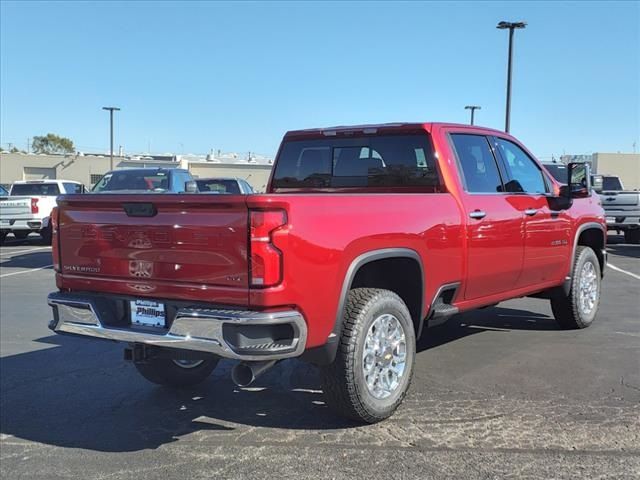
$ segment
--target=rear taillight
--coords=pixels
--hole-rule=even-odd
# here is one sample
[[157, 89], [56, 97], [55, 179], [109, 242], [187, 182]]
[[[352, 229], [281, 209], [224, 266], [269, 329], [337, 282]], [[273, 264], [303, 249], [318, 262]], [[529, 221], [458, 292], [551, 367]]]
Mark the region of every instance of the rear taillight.
[[250, 282], [252, 287], [269, 287], [279, 284], [282, 280], [282, 252], [273, 245], [272, 238], [272, 233], [287, 222], [285, 210], [250, 210]]
[[39, 209], [38, 205], [39, 199], [37, 198], [31, 198], [31, 213], [33, 214], [37, 214], [39, 213]]
[[60, 272], [60, 258], [58, 238], [58, 221], [59, 211], [57, 206], [52, 209], [50, 218], [51, 234], [52, 235], [51, 240], [52, 251], [53, 267], [56, 272]]

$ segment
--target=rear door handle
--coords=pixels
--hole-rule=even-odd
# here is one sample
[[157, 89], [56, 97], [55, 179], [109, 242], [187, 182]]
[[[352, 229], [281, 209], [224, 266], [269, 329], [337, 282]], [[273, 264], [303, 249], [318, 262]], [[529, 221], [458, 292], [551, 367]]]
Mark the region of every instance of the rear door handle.
[[534, 216], [539, 211], [536, 209], [527, 209], [524, 211], [525, 215], [530, 216]]
[[487, 214], [483, 211], [479, 210], [475, 210], [471, 212], [470, 211], [469, 215], [471, 218], [476, 219], [481, 219], [485, 217], [486, 215]]

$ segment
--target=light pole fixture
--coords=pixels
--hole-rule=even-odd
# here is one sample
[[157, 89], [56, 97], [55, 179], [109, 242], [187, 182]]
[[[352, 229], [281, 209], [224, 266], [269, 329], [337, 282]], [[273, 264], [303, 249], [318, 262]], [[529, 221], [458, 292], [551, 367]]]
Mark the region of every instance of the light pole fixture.
[[102, 107], [102, 109], [110, 112], [110, 170], [114, 170], [113, 157], [113, 149], [114, 141], [113, 143], [114, 138], [113, 133], [113, 121], [114, 111], [120, 111], [120, 108], [116, 107]]
[[470, 125], [474, 125], [474, 113], [476, 109], [481, 109], [481, 106], [473, 105], [468, 105], [464, 108], [470, 110], [471, 117], [470, 120]]
[[501, 29], [509, 29], [508, 61], [507, 78], [506, 100], [505, 131], [508, 133], [510, 129], [510, 116], [511, 94], [512, 67], [513, 47], [513, 35], [515, 29], [524, 29], [528, 25], [524, 22], [512, 22], [500, 21], [496, 28]]

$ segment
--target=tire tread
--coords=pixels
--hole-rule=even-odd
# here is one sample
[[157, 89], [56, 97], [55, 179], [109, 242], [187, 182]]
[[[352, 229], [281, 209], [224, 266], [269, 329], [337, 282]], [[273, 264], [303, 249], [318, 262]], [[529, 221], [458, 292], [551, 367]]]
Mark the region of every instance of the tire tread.
[[[344, 417], [361, 422], [375, 423], [388, 418], [403, 400], [406, 394], [406, 389], [393, 404], [388, 414], [378, 415], [369, 411], [361, 401], [357, 384], [351, 380], [355, 377], [356, 360], [353, 354], [357, 347], [358, 340], [364, 335], [363, 326], [369, 306], [381, 296], [392, 296], [404, 305], [401, 299], [395, 293], [388, 290], [371, 288], [357, 288], [350, 291], [346, 302], [341, 335], [339, 341], [338, 351], [334, 362], [321, 370], [323, 390], [326, 404], [338, 414]], [[411, 376], [408, 382], [408, 386], [411, 381]], [[413, 374], [412, 368], [409, 375]]]
[[[559, 325], [565, 329], [580, 329], [588, 327], [593, 322], [584, 322], [581, 317], [578, 305], [577, 290], [575, 281], [578, 277], [578, 271], [582, 264], [581, 258], [585, 255], [592, 254], [595, 256], [595, 252], [588, 246], [577, 246], [572, 274], [572, 282], [570, 291], [568, 295], [560, 294], [551, 299], [551, 307], [554, 317]], [[597, 311], [598, 304], [594, 305]], [[600, 273], [598, 268], [598, 274]]]

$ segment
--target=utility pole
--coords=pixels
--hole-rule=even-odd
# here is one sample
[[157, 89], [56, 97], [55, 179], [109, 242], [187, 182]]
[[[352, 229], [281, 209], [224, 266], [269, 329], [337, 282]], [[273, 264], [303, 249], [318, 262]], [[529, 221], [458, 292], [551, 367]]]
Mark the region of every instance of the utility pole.
[[464, 107], [472, 112], [470, 112], [471, 116], [470, 121], [470, 125], [474, 125], [474, 113], [476, 109], [481, 109], [481, 106], [473, 105], [469, 105]]
[[31, 143], [31, 139], [29, 136], [27, 139], [27, 154], [31, 153], [30, 152]]
[[510, 117], [511, 95], [512, 69], [513, 45], [513, 35], [515, 29], [524, 29], [528, 25], [524, 22], [512, 22], [500, 21], [496, 28], [501, 29], [509, 29], [508, 59], [507, 79], [506, 102], [505, 127], [505, 132], [509, 133], [510, 129]]
[[114, 141], [113, 132], [113, 117], [114, 111], [120, 111], [120, 108], [116, 107], [102, 107], [103, 110], [106, 110], [110, 112], [110, 170], [114, 170], [113, 155], [113, 139]]

